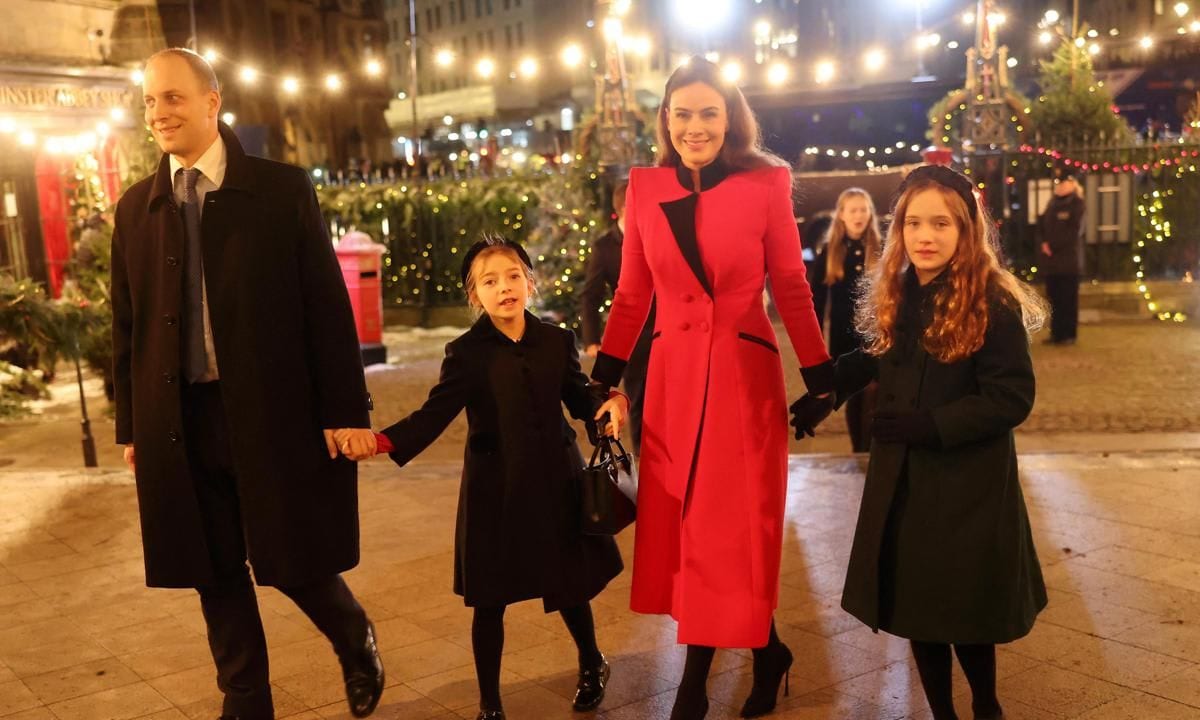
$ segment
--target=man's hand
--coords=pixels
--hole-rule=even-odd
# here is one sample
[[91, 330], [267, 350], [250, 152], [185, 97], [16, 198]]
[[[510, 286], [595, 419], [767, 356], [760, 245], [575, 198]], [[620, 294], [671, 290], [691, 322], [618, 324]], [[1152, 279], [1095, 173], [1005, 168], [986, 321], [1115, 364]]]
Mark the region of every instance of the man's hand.
[[1043, 254], [1048, 257], [1052, 257], [1052, 253], [1051, 248], [1048, 242], [1042, 242], [1041, 247]]
[[375, 455], [377, 448], [375, 435], [370, 428], [344, 428], [324, 431], [331, 459], [336, 458], [339, 451], [350, 460], [357, 461], [368, 459]]
[[600, 344], [588, 344], [584, 349], [584, 354], [593, 359], [597, 357], [600, 348]]
[[135, 452], [133, 444], [129, 444], [124, 447], [123, 458], [131, 472], [135, 472]]

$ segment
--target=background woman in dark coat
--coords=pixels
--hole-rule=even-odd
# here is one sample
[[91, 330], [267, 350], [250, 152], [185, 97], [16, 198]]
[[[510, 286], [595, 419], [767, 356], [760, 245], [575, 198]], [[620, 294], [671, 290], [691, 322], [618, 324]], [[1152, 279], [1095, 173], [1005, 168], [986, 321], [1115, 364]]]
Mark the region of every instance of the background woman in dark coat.
[[[864, 189], [854, 187], [845, 189], [838, 197], [835, 213], [826, 233], [826, 239], [817, 262], [818, 274], [812, 278], [813, 285], [823, 284], [828, 298], [821, 308], [828, 307], [829, 317], [828, 344], [830, 354], [834, 359], [858, 349], [862, 340], [854, 324], [855, 301], [860, 279], [870, 271], [878, 259], [881, 247], [879, 223], [872, 198]], [[875, 403], [875, 387], [873, 383], [847, 401], [844, 410], [853, 452], [866, 452], [870, 445], [869, 426]]]
[[470, 330], [447, 345], [440, 378], [423, 407], [383, 431], [381, 447], [401, 467], [431, 444], [464, 407], [468, 414], [468, 436], [459, 500], [455, 550], [454, 589], [475, 612], [471, 633], [481, 696], [481, 719], [504, 718], [498, 689], [505, 605], [540, 597], [547, 612], [559, 611], [579, 648], [580, 674], [574, 709], [591, 710], [601, 703], [609, 667], [597, 647], [589, 602], [624, 568], [613, 538], [580, 535], [577, 491], [583, 460], [562, 410], [564, 403], [574, 418], [591, 422], [597, 403], [589, 394], [587, 377], [581, 372], [573, 332], [540, 321], [524, 309], [534, 286], [526, 251], [507, 241], [481, 241], [466, 254], [462, 275], [472, 306], [486, 310]]
[[1046, 314], [1039, 298], [999, 265], [989, 231], [993, 226], [973, 195], [971, 181], [947, 168], [926, 167], [915, 170], [903, 186], [883, 255], [857, 314], [866, 347], [837, 361], [839, 401], [877, 378], [880, 397], [868, 472], [842, 600], [842, 607], [871, 627], [910, 639], [925, 692], [936, 720], [953, 719], [950, 648], [952, 644], [972, 688], [975, 718], [1002, 718], [995, 690], [995, 645], [1025, 636], [1047, 600], [1019, 482], [1013, 430], [1031, 412], [1035, 388], [1026, 330], [1039, 326]]

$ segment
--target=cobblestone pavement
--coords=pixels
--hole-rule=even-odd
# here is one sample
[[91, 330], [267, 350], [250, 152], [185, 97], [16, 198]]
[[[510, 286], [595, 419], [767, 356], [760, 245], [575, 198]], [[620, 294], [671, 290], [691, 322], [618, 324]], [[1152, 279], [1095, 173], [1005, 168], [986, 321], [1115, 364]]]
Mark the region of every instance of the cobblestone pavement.
[[[1200, 455], [1194, 452], [1024, 454], [1022, 478], [1051, 601], [1029, 636], [998, 650], [999, 694], [1009, 720], [1194, 720], [1200, 717]], [[7, 720], [214, 720], [220, 701], [195, 592], [144, 588], [134, 487], [126, 471], [0, 470], [0, 718]], [[384, 720], [453, 720], [474, 717], [477, 700], [470, 647], [470, 611], [451, 593], [452, 543], [459, 469], [457, 462], [420, 461], [402, 471], [381, 458], [365, 464], [360, 477], [363, 563], [346, 577], [376, 624], [388, 686], [375, 717]], [[780, 720], [930, 720], [905, 640], [874, 634], [840, 609], [839, 600], [862, 482], [863, 458], [842, 456], [795, 456], [791, 461], [777, 627], [795, 654], [790, 693], [771, 717]], [[684, 660], [671, 620], [628, 611], [630, 574], [626, 571], [594, 601], [600, 646], [612, 662], [613, 676], [601, 711], [585, 716], [569, 711], [575, 680], [575, 649], [557, 615], [544, 615], [539, 602], [517, 604], [507, 614], [502, 689], [510, 720], [666, 720]], [[271, 653], [273, 691], [280, 719], [347, 718], [338, 666], [328, 643], [288, 600], [271, 588], [258, 593]], [[720, 651], [710, 680], [711, 720], [732, 720], [750, 688], [752, 664], [746, 651]], [[956, 704], [961, 718], [971, 718], [966, 681], [955, 675]], [[619, 541], [628, 562], [633, 533], [626, 530]]]

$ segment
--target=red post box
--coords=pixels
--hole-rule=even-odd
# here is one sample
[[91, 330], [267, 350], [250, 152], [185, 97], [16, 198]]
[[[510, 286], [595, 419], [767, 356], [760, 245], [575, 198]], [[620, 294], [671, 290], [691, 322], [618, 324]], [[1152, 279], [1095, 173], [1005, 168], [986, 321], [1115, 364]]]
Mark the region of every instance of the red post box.
[[336, 252], [351, 302], [358, 336], [365, 365], [386, 361], [386, 349], [382, 344], [382, 328], [383, 324], [381, 258], [386, 251], [385, 247], [374, 242], [365, 233], [354, 231], [344, 235], [336, 246]]

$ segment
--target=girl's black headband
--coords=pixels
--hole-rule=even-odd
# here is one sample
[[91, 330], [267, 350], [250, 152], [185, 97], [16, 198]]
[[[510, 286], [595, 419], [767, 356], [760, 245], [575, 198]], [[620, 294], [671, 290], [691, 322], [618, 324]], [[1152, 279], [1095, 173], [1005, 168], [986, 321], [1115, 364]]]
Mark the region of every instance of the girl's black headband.
[[915, 184], [922, 181], [931, 181], [949, 189], [961, 197], [966, 204], [972, 221], [977, 220], [978, 210], [978, 202], [975, 195], [975, 186], [969, 178], [947, 167], [938, 165], [923, 165], [910, 172], [898, 188], [891, 204], [893, 215], [899, 200], [907, 190]]
[[461, 268], [461, 279], [465, 288], [471, 267], [476, 256], [485, 249], [491, 247], [500, 247], [510, 249], [516, 252], [522, 263], [532, 271], [532, 263], [528, 254], [521, 245], [511, 240], [500, 238], [487, 238], [477, 242], [470, 247], [464, 256]]

